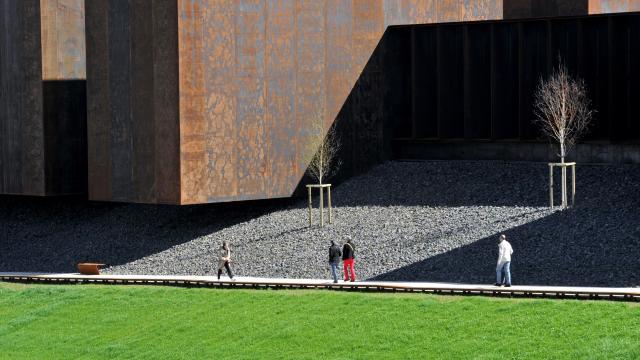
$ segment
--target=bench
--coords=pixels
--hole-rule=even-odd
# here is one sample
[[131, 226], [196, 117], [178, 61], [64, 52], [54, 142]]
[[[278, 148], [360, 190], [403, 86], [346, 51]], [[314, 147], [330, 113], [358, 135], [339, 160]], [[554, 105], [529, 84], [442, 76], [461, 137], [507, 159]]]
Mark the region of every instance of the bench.
[[79, 263], [78, 262], [77, 267], [79, 273], [85, 275], [99, 275], [100, 273], [100, 267], [105, 266], [105, 264], [99, 263]]

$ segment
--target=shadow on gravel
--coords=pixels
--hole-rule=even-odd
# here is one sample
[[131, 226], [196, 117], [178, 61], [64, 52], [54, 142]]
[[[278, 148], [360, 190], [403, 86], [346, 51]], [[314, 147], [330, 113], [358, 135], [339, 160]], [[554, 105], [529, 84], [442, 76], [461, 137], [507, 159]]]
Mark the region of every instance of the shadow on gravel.
[[[584, 206], [556, 212], [545, 218], [505, 231], [514, 249], [511, 270], [514, 284], [527, 285], [603, 286], [616, 287], [640, 285], [640, 263], [637, 258], [640, 251], [640, 230], [639, 215], [637, 211], [625, 212], [613, 207], [602, 207]], [[470, 244], [375, 277], [374, 280], [389, 280], [476, 283], [489, 284], [495, 282], [495, 264], [497, 256], [497, 242], [499, 233]]]
[[111, 265], [125, 264], [239, 223], [247, 221], [271, 212], [293, 206], [294, 199], [285, 199], [185, 206], [129, 204], [90, 202], [83, 198], [40, 198], [9, 196], [0, 196], [0, 272], [74, 272], [76, 263], [80, 261], [97, 261]]
[[[549, 176], [547, 163], [487, 161], [429, 161], [407, 162], [398, 161], [386, 163], [373, 169], [365, 175], [353, 178], [336, 188], [334, 197], [336, 206], [438, 206], [449, 207], [472, 206], [511, 206], [544, 207], [549, 206], [548, 189]], [[628, 189], [630, 183], [640, 183], [640, 165], [609, 165], [577, 164], [577, 201], [593, 198], [607, 199], [603, 191], [612, 193], [614, 197], [618, 197], [621, 189]], [[560, 174], [558, 170], [554, 177], [556, 181], [555, 198], [560, 200]]]

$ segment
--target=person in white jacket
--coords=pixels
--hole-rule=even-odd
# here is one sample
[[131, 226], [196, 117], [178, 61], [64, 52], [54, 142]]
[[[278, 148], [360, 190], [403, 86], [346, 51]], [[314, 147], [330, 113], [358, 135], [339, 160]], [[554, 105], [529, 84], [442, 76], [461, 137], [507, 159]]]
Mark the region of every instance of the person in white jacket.
[[510, 269], [511, 255], [513, 254], [513, 250], [510, 243], [506, 239], [506, 235], [501, 234], [499, 240], [499, 244], [498, 246], [499, 252], [496, 270], [496, 282], [495, 286], [500, 286], [504, 285], [507, 287], [511, 287], [511, 278]]

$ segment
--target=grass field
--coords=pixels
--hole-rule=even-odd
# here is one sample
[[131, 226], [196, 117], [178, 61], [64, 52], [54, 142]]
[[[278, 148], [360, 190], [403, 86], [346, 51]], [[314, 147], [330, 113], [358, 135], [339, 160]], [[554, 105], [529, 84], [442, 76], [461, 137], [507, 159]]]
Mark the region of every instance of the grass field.
[[634, 304], [594, 301], [517, 300], [476, 297], [452, 297], [415, 294], [385, 294], [318, 291], [226, 290], [131, 286], [51, 285], [28, 285], [0, 283], [0, 359], [146, 358], [151, 359], [176, 359], [335, 358], [383, 358], [564, 359], [640, 359], [640, 307]]

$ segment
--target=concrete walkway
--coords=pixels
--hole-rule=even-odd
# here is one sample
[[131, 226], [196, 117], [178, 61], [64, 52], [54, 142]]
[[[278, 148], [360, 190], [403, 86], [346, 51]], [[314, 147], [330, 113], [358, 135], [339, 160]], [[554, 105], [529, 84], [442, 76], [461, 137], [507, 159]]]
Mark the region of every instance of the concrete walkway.
[[295, 279], [247, 277], [236, 277], [233, 281], [226, 277], [219, 280], [213, 276], [146, 275], [83, 275], [75, 273], [32, 273], [0, 272], [0, 281], [48, 283], [88, 283], [190, 286], [228, 288], [321, 289], [402, 292], [419, 292], [439, 294], [503, 296], [510, 297], [534, 297], [589, 299], [602, 299], [632, 301], [640, 301], [640, 288], [575, 287], [557, 286], [537, 286], [533, 285], [505, 287], [497, 287], [492, 285], [444, 283], [374, 281], [340, 282], [336, 284], [329, 280], [317, 279]]

